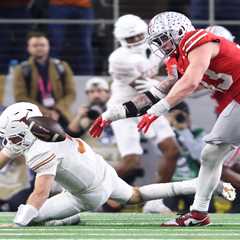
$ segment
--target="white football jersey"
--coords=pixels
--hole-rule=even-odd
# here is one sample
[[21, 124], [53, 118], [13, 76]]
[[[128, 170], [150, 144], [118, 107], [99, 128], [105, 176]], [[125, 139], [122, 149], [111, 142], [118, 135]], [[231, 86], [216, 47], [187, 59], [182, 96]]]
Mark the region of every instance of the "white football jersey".
[[122, 103], [129, 100], [138, 94], [132, 85], [136, 79], [153, 78], [158, 72], [158, 70], [161, 59], [153, 54], [150, 53], [150, 56], [147, 56], [147, 53], [135, 53], [129, 49], [124, 47], [120, 47], [114, 51], [109, 57], [109, 72], [112, 77], [113, 81], [112, 86], [111, 84], [112, 95], [110, 99], [109, 104]]
[[[44, 175], [54, 175], [56, 181], [62, 185], [67, 190], [76, 196], [90, 191], [100, 185], [104, 179], [105, 168], [107, 164], [100, 156], [93, 152], [90, 146], [80, 139], [75, 139], [69, 138], [62, 142], [50, 143], [44, 142], [40, 140], [36, 140], [30, 148], [23, 153], [26, 160], [26, 164], [39, 176]], [[11, 151], [7, 148], [2, 149], [8, 156], [12, 157]]]

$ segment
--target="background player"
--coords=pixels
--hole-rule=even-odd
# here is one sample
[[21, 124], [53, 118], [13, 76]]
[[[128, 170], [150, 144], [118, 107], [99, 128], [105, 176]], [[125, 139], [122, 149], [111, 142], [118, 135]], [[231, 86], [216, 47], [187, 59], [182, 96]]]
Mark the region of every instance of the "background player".
[[[239, 145], [240, 130], [238, 126], [238, 121], [240, 113], [239, 103], [240, 101], [239, 91], [240, 87], [239, 74], [240, 51], [237, 45], [223, 38], [209, 33], [202, 29], [195, 30], [189, 19], [180, 13], [172, 12], [165, 12], [155, 16], [151, 21], [149, 25], [149, 41], [154, 53], [167, 56], [175, 57], [180, 78], [174, 83], [166, 82], [164, 86], [161, 84], [152, 91], [151, 97], [154, 96], [161, 100], [150, 108], [137, 127], [146, 132], [153, 121], [166, 112], [172, 107], [197, 90], [201, 86], [209, 88], [213, 90], [222, 92], [221, 102], [225, 108], [218, 118], [211, 132], [205, 139], [207, 143], [202, 152], [201, 157], [201, 166], [199, 174], [197, 190], [191, 212], [165, 224], [173, 226], [182, 226], [205, 225], [209, 224], [210, 220], [207, 213], [211, 196], [221, 176], [222, 166], [225, 155], [232, 151], [232, 145]], [[141, 109], [154, 103], [151, 98], [145, 97], [145, 101], [137, 99], [121, 105], [117, 105], [104, 114], [96, 122], [91, 131], [92, 136], [98, 136], [104, 126], [110, 121], [135, 116], [141, 113]]]
[[[162, 59], [151, 53], [146, 43], [145, 39], [147, 32], [147, 25], [140, 17], [129, 14], [120, 17], [116, 22], [114, 28], [114, 35], [116, 39], [121, 45], [109, 56], [109, 72], [113, 80], [111, 87], [112, 93], [111, 97], [108, 103], [108, 107], [117, 104], [121, 104], [127, 101], [143, 92], [148, 90], [153, 85], [159, 82], [156, 78], [158, 73], [160, 63]], [[130, 118], [113, 122], [112, 126], [120, 153], [123, 158], [120, 164], [117, 168], [118, 175], [131, 184], [140, 171], [140, 156], [144, 153], [140, 141], [140, 134], [137, 129], [139, 118]], [[169, 182], [175, 170], [177, 160], [180, 154], [178, 146], [176, 142], [174, 133], [165, 117], [161, 116], [153, 125], [146, 137], [150, 139], [161, 151], [163, 155], [160, 162], [159, 173], [160, 181], [165, 182]]]

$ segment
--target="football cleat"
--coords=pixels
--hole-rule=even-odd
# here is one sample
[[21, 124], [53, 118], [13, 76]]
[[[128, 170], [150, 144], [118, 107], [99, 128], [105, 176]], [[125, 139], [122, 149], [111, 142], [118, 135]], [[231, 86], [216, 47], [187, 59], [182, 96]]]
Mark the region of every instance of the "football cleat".
[[226, 199], [230, 201], [234, 201], [236, 197], [236, 191], [234, 187], [233, 187], [231, 183], [228, 183], [224, 182], [223, 185], [222, 196]]
[[173, 220], [168, 221], [162, 224], [161, 225], [161, 226], [166, 227], [183, 227], [202, 226], [206, 226], [210, 224], [210, 219], [207, 213], [205, 213], [197, 211], [192, 211], [190, 212], [185, 214]]

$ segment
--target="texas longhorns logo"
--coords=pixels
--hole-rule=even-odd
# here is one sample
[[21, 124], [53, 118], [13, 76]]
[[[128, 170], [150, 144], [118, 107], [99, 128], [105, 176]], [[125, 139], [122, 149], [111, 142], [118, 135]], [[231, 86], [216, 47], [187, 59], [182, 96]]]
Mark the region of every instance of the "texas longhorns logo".
[[[28, 126], [29, 125], [29, 121], [28, 121], [27, 117], [29, 113], [28, 111], [27, 114], [23, 117], [17, 120], [14, 120], [14, 122], [22, 122]], [[16, 114], [17, 114], [17, 113], [16, 112]]]

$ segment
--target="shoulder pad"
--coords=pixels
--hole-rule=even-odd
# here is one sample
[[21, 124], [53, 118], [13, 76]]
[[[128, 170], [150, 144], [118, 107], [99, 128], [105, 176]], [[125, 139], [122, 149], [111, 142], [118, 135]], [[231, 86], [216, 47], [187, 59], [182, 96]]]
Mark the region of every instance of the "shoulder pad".
[[187, 54], [192, 50], [197, 47], [202, 45], [208, 42], [211, 42], [219, 40], [220, 39], [216, 36], [208, 32], [203, 29], [198, 29], [200, 30], [196, 30], [186, 33], [186, 34], [180, 42], [179, 47], [183, 52]]

